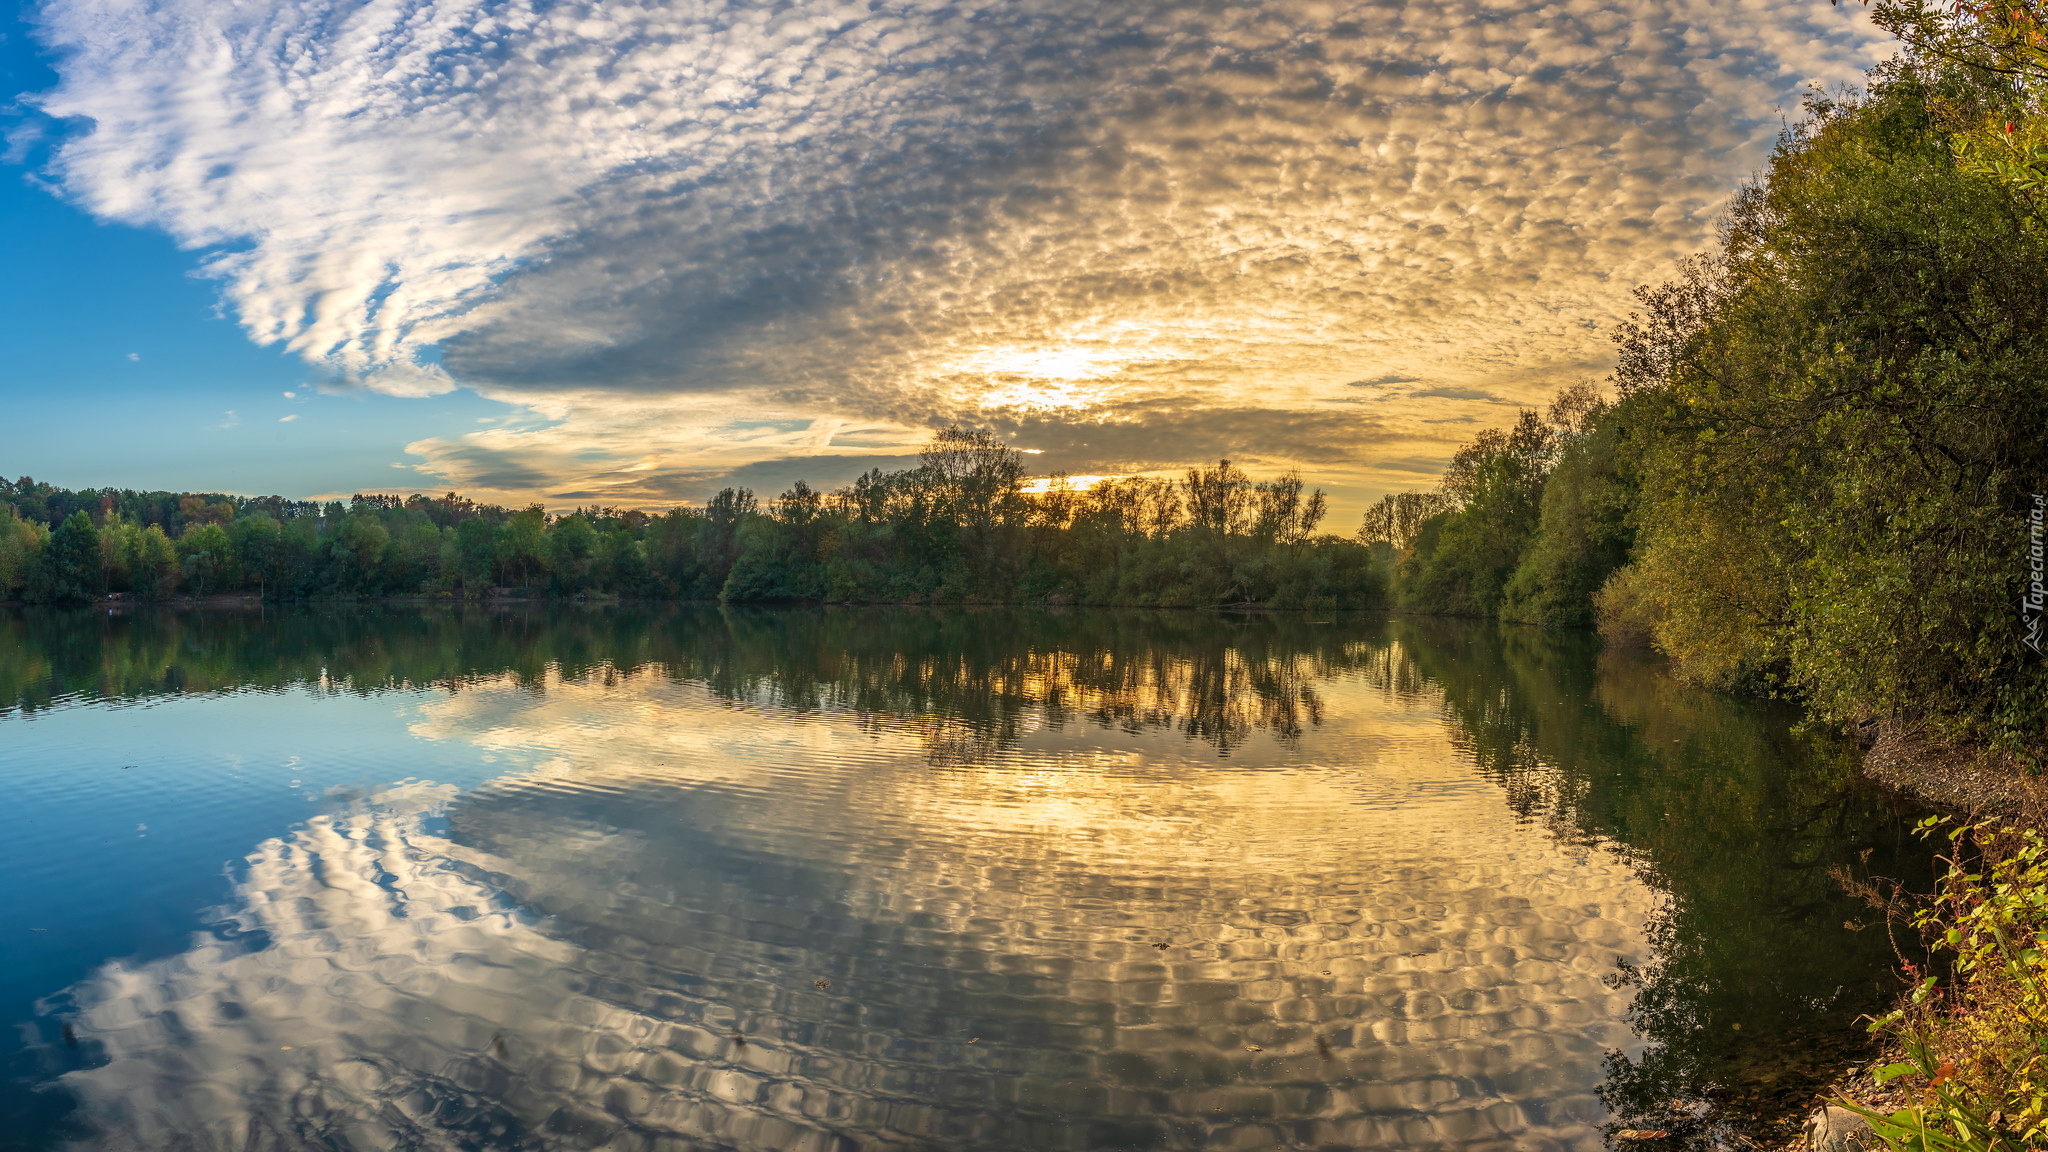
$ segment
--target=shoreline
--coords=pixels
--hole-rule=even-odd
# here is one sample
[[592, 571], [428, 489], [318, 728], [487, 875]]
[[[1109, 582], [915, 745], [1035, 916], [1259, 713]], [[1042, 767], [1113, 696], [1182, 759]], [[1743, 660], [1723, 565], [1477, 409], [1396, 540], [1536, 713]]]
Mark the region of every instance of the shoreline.
[[1936, 739], [1911, 726], [1889, 722], [1878, 726], [1876, 737], [1863, 754], [1863, 774], [1889, 789], [1956, 815], [1971, 817], [2003, 816], [2027, 827], [2048, 830], [2048, 781], [2028, 774], [2020, 762], [1986, 748], [1964, 746]]
[[[1895, 722], [1878, 724], [1861, 760], [1862, 774], [1894, 794], [1971, 821], [1992, 817], [2005, 818], [2025, 828], [2048, 831], [2048, 782], [2027, 773], [2020, 762], [1987, 748], [1961, 745], [1930, 736], [1916, 726]], [[1804, 1106], [1805, 1123], [1796, 1134], [1772, 1146], [1780, 1152], [1824, 1152], [1849, 1147], [1859, 1129], [1871, 1150], [1883, 1148], [1860, 1118], [1838, 1106], [1843, 1098], [1886, 1113], [1915, 1102], [1904, 1079], [1880, 1086], [1871, 1076], [1876, 1067], [1904, 1058], [1893, 1039], [1870, 1046], [1868, 1059], [1845, 1068]], [[1797, 1116], [1775, 1118], [1774, 1125], [1787, 1129]], [[1902, 981], [1900, 996], [1904, 1000], [1907, 988]]]

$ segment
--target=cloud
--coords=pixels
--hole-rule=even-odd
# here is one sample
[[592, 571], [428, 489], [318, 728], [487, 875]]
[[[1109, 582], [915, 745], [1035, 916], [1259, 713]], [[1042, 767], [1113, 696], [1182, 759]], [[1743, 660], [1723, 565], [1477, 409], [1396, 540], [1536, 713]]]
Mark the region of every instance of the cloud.
[[1482, 389], [1466, 387], [1441, 386], [1417, 391], [1407, 394], [1412, 398], [1435, 398], [1501, 403], [1502, 398]]
[[299, 418], [299, 414], [291, 414], [279, 418], [279, 422], [290, 422]]
[[[1867, 20], [1819, 5], [1493, 0], [1284, 0], [1231, 7], [1160, 1], [1016, 0], [636, 4], [292, 0], [50, 0], [41, 31], [63, 59], [44, 111], [95, 125], [59, 148], [53, 170], [64, 191], [101, 216], [160, 227], [197, 250], [253, 338], [290, 347], [345, 386], [418, 396], [464, 385], [546, 417], [522, 429], [430, 443], [425, 467], [447, 478], [626, 492], [649, 452], [619, 431], [634, 424], [672, 468], [716, 469], [775, 457], [784, 447], [703, 419], [705, 408], [767, 408], [788, 418], [918, 431], [954, 420], [998, 424], [1139, 459], [1192, 458], [1098, 428], [1174, 428], [1253, 408], [1292, 415], [1203, 436], [1270, 459], [1333, 460], [1330, 433], [1291, 443], [1337, 385], [1421, 380], [1520, 402], [1605, 368], [1604, 327], [1626, 310], [1629, 289], [1707, 244], [1725, 196], [1757, 165], [1803, 84], [1853, 78], [1879, 48]], [[1417, 411], [1401, 409], [1351, 447], [1442, 444]], [[1377, 382], [1348, 380], [1361, 360], [1387, 368]], [[1111, 468], [1074, 450], [1075, 469]]]

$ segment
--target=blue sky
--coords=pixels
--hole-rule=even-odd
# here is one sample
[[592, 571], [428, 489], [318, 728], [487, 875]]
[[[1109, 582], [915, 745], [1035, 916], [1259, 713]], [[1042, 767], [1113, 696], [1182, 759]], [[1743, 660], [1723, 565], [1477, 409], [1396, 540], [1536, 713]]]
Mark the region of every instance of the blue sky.
[[[325, 397], [308, 385], [317, 377], [302, 360], [274, 348], [258, 347], [220, 307], [218, 285], [194, 276], [195, 258], [162, 232], [102, 221], [64, 201], [35, 170], [49, 152], [45, 142], [0, 169], [0, 390], [0, 470], [72, 487], [107, 486], [312, 495], [386, 482], [407, 443], [426, 434], [453, 435], [473, 429], [476, 419], [503, 416], [508, 408], [464, 391], [423, 403], [368, 392]], [[0, 37], [0, 84], [8, 95], [49, 89], [56, 81], [48, 54], [31, 41], [18, 3], [7, 0]]]
[[1810, 84], [1851, 82], [1885, 50], [1855, 6], [1746, 0], [1705, 7], [1672, 0], [1285, 0], [1227, 9], [1175, 0], [956, 0], [603, 2], [599, 0], [49, 0], [31, 9], [8, 0], [0, 40], [11, 162], [0, 166], [1, 471], [60, 482], [306, 495], [445, 487], [504, 501], [669, 503], [742, 478], [767, 492], [799, 474], [827, 485], [912, 452], [932, 429], [956, 422], [996, 428], [1047, 469], [1083, 474], [1161, 473], [1227, 454], [1257, 472], [1297, 467], [1348, 506], [1388, 489], [1422, 487], [1463, 438], [1608, 367], [1607, 328], [1631, 306], [1630, 292], [1711, 243], [1715, 218]]

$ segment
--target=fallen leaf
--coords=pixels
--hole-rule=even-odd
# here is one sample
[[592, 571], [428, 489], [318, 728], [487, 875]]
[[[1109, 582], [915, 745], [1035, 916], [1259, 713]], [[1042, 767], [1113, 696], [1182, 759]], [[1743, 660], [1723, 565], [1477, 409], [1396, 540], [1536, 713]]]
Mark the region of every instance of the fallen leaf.
[[1245, 1051], [1256, 1053], [1263, 1051], [1262, 1047], [1255, 1045], [1245, 1045]]
[[1660, 1139], [1669, 1136], [1668, 1130], [1648, 1130], [1624, 1129], [1616, 1133], [1616, 1138], [1632, 1140]]

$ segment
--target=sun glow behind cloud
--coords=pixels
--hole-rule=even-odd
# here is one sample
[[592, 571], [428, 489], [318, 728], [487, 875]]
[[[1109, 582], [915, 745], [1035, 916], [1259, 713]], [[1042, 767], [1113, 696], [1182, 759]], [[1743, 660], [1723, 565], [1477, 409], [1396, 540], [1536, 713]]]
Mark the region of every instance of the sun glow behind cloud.
[[1880, 47], [1862, 19], [1823, 4], [1303, 0], [1224, 8], [1168, 1], [1014, 0], [629, 4], [392, 0], [48, 0], [43, 36], [65, 54], [44, 111], [93, 123], [61, 146], [52, 175], [95, 214], [161, 228], [195, 249], [253, 338], [295, 349], [335, 386], [421, 396], [467, 385], [524, 413], [494, 428], [409, 446], [428, 477], [514, 499], [656, 501], [696, 495], [739, 469], [783, 458], [901, 458], [930, 427], [957, 419], [997, 426], [1051, 468], [1108, 473], [1163, 469], [1222, 455], [1362, 487], [1415, 482], [1473, 428], [1607, 364], [1605, 330], [1627, 307], [1629, 290], [1710, 241], [1714, 217], [1808, 82], [1851, 80]]

